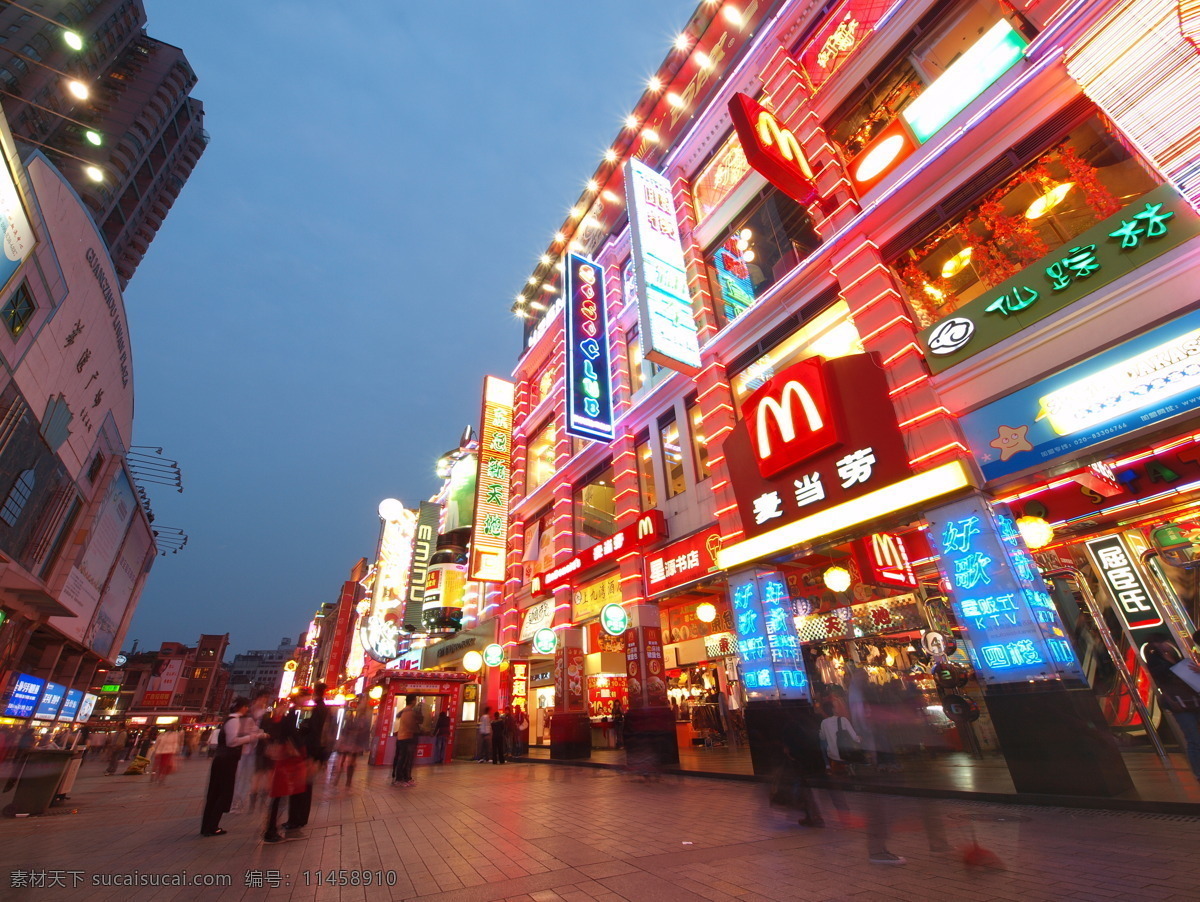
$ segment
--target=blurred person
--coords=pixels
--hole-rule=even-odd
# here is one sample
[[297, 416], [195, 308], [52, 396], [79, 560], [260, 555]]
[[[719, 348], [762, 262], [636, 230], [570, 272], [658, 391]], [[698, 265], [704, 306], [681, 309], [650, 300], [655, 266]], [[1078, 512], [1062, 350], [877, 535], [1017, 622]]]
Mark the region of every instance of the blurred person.
[[840, 697], [835, 696], [823, 706], [824, 718], [821, 722], [819, 732], [822, 747], [831, 773], [836, 774], [854, 773], [854, 765], [863, 761], [862, 740], [846, 710], [846, 705]]
[[[269, 843], [283, 842], [285, 838], [277, 825], [282, 800], [288, 799], [290, 809], [292, 798], [304, 792], [308, 784], [309, 763], [303, 740], [298, 730], [294, 712], [286, 699], [278, 699], [272, 712], [264, 717], [266, 740], [261, 743], [266, 758], [270, 763], [266, 790], [270, 798], [262, 841]], [[301, 828], [288, 828], [288, 838], [298, 838]]]
[[492, 718], [490, 705], [485, 705], [478, 724], [477, 741], [477, 754], [474, 760], [480, 762], [487, 762], [491, 753], [492, 729]]
[[342, 734], [336, 743], [337, 761], [337, 769], [332, 777], [335, 784], [344, 772], [346, 776], [345, 785], [350, 786], [357, 764], [358, 759], [363, 753], [368, 752], [371, 744], [371, 721], [369, 708], [362, 704], [343, 726]]
[[[517, 706], [515, 710], [515, 716], [513, 722], [514, 732], [514, 754], [524, 756], [528, 755], [530, 722], [523, 707]], [[614, 726], [617, 731], [618, 748], [620, 744], [620, 725], [617, 720], [617, 715], [614, 713]], [[614, 712], [621, 710], [618, 702], [614, 702]]]
[[503, 709], [498, 709], [496, 715], [491, 722], [491, 759], [493, 764], [506, 764], [506, 748], [508, 729], [508, 722]]
[[22, 729], [10, 748], [8, 762], [9, 767], [8, 778], [3, 791], [7, 792], [13, 789], [17, 782], [26, 758], [36, 745], [37, 741], [36, 731], [30, 725]]
[[160, 732], [153, 750], [153, 762], [151, 776], [151, 783], [165, 784], [167, 778], [174, 772], [176, 764], [176, 758], [182, 746], [182, 735], [175, 727]]
[[[305, 786], [301, 792], [289, 795], [288, 819], [284, 826], [287, 831], [297, 831], [307, 826], [310, 816], [316, 772], [328, 759], [329, 753], [324, 744], [328, 719], [328, 709], [325, 703], [326, 684], [318, 682], [311, 691], [303, 691], [297, 698], [296, 704], [289, 716], [298, 743], [307, 760]], [[307, 717], [302, 716], [302, 707], [309, 698], [313, 702]]]
[[237, 771], [243, 746], [254, 740], [266, 737], [261, 731], [245, 732], [242, 728], [242, 722], [249, 712], [249, 700], [239, 696], [232, 704], [230, 714], [215, 732], [217, 737], [215, 751], [213, 755], [201, 826], [201, 835], [207, 837], [223, 835], [228, 832], [220, 827], [221, 816], [230, 810], [232, 803]]
[[[250, 807], [253, 786], [257, 771], [258, 747], [263, 740], [252, 738], [242, 748], [242, 760], [239, 764], [231, 811], [236, 814]], [[254, 733], [257, 737], [263, 733], [262, 722], [271, 704], [272, 699], [270, 693], [259, 693], [254, 697], [247, 715], [242, 721], [241, 729], [246, 733]]]
[[451, 725], [450, 716], [447, 710], [443, 709], [438, 715], [436, 719], [433, 732], [434, 744], [434, 764], [448, 764], [447, 748]]
[[[1158, 690], [1162, 706], [1171, 714], [1185, 741], [1186, 756], [1194, 776], [1200, 780], [1200, 695], [1177, 670], [1177, 665], [1186, 660], [1166, 632], [1155, 632], [1149, 636], [1142, 652], [1149, 672]], [[1191, 673], [1200, 673], [1200, 666], [1192, 660], [1183, 666]]]
[[129, 737], [123, 723], [116, 732], [109, 735], [107, 746], [108, 760], [105, 775], [113, 775], [116, 771], [119, 763], [125, 751]]
[[405, 697], [405, 706], [398, 715], [395, 732], [395, 752], [393, 766], [392, 783], [405, 787], [415, 786], [415, 782], [412, 778], [412, 770], [416, 755], [416, 748], [420, 731], [420, 714], [416, 704], [416, 696], [411, 694]]

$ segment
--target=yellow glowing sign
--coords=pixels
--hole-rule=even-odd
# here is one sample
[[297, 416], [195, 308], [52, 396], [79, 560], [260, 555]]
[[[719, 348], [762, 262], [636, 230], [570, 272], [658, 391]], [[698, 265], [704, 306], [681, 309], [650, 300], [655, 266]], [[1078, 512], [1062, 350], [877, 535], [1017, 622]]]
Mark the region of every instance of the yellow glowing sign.
[[972, 485], [967, 469], [960, 461], [953, 461], [826, 509], [755, 537], [719, 550], [716, 561], [721, 569], [729, 570], [779, 551], [907, 509]]
[[511, 382], [489, 376], [485, 380], [475, 504], [475, 520], [468, 577], [481, 582], [500, 582], [504, 580], [509, 517], [512, 423], [515, 387]]

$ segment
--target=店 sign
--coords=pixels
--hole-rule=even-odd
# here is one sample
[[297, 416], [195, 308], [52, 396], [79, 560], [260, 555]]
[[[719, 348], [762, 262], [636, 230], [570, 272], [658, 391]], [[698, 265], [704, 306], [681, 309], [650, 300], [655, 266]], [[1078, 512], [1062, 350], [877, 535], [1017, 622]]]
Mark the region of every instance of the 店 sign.
[[571, 585], [577, 576], [587, 570], [611, 561], [632, 550], [653, 542], [666, 535], [666, 520], [662, 512], [656, 509], [640, 515], [638, 520], [556, 568], [535, 576], [531, 582], [531, 593], [536, 596], [550, 593], [563, 586]]
[[1200, 406], [1200, 312], [1194, 311], [961, 417], [959, 421], [985, 477], [991, 480], [1063, 457], [1112, 438], [1123, 437], [1137, 429], [1158, 424]]
[[596, 616], [608, 604], [621, 605], [621, 579], [618, 572], [600, 579], [593, 581], [582, 586], [574, 592], [572, 618], [573, 622], [577, 624]]
[[715, 559], [722, 543], [722, 535], [716, 526], [672, 543], [661, 549], [646, 554], [644, 561], [647, 596], [652, 597], [704, 578], [720, 569]]
[[948, 369], [1066, 307], [1200, 233], [1200, 218], [1170, 185], [1163, 185], [1134, 201], [1119, 212], [1073, 239], [1066, 247], [1054, 251], [919, 334], [930, 368], [936, 373]]
[[814, 200], [817, 194], [812, 170], [794, 134], [780, 122], [773, 113], [745, 94], [736, 93], [728, 106], [732, 122], [741, 142], [749, 163], [772, 183], [800, 203], [806, 204]]
[[809, 42], [799, 58], [813, 89], [818, 89], [852, 54], [866, 36], [870, 34], [875, 23], [884, 12], [892, 6], [891, 0], [848, 0], [838, 6]]
[[566, 355], [567, 433], [581, 438], [608, 442], [613, 439], [613, 420], [611, 374], [611, 358], [607, 324], [607, 309], [603, 267], [579, 254], [570, 253], [566, 265]]
[[505, 573], [505, 557], [508, 533], [510, 472], [512, 439], [512, 418], [515, 387], [513, 383], [487, 375], [485, 379], [475, 504], [475, 520], [468, 577], [483, 582], [503, 582]]
[[[813, 364], [809, 361], [788, 368], [765, 384], [748, 400], [746, 417], [723, 443], [745, 536], [752, 537], [903, 479], [911, 473], [908, 457], [888, 394], [886, 375], [871, 355], [853, 355]], [[855, 416], [840, 418], [840, 412], [853, 410]]]
[[636, 285], [640, 329], [646, 360], [692, 376], [699, 372], [701, 363], [697, 332], [687, 280], [686, 265], [669, 180], [632, 157], [626, 164], [625, 181], [631, 229], [632, 261], [637, 274]]

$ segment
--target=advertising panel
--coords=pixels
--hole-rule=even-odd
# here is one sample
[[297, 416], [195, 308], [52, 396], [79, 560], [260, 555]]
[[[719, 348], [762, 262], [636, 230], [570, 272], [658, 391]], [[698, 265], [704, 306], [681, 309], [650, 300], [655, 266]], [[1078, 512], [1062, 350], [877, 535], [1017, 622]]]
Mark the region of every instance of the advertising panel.
[[625, 182], [631, 229], [632, 257], [637, 275], [636, 283], [640, 331], [645, 359], [691, 376], [698, 373], [701, 367], [699, 344], [686, 271], [686, 264], [669, 180], [632, 157], [626, 164]]
[[485, 379], [475, 503], [475, 526], [471, 545], [468, 578], [483, 582], [503, 582], [505, 574], [505, 557], [508, 536], [513, 407], [515, 387], [513, 383], [488, 375]]
[[573, 594], [573, 622], [577, 624], [597, 616], [605, 605], [614, 603], [619, 605], [622, 599], [621, 592], [621, 578], [619, 572], [585, 584], [577, 589]]
[[26, 214], [11, 167], [11, 162], [6, 159], [7, 164], [0, 176], [0, 243], [4, 252], [0, 257], [0, 286], [5, 286], [34, 248], [34, 235]]
[[364, 649], [374, 660], [385, 664], [399, 654], [400, 624], [400, 609], [408, 595], [407, 581], [414, 551], [414, 534], [417, 518], [414, 512], [397, 505], [395, 509], [389, 508], [382, 530], [372, 589], [371, 605], [365, 616], [360, 619], [359, 637]]
[[565, 274], [566, 322], [566, 354], [567, 433], [580, 438], [608, 442], [614, 438], [611, 373], [611, 354], [607, 322], [607, 308], [604, 271], [600, 265], [578, 254], [568, 254]]
[[45, 720], [54, 720], [57, 716], [66, 694], [67, 690], [65, 686], [51, 682], [47, 682], [32, 716], [36, 719]]
[[98, 697], [90, 693], [85, 693], [81, 702], [77, 718], [78, 722], [83, 723], [89, 719], [93, 711], [98, 700]]
[[941, 506], [926, 513], [930, 540], [939, 556], [938, 566], [951, 591], [953, 609], [970, 640], [969, 652], [979, 679], [985, 683], [1002, 683], [1066, 677], [1083, 678], [1079, 662], [1046, 586], [1007, 509], [974, 497]]
[[835, 8], [826, 21], [807, 43], [805, 50], [800, 55], [800, 61], [813, 89], [819, 89], [851, 56], [866, 36], [870, 34], [876, 22], [894, 4], [894, 0], [847, 0]]
[[1108, 439], [1124, 436], [1139, 428], [1157, 425], [1200, 406], [1200, 311], [1196, 311], [1146, 332], [959, 418], [970, 447], [986, 479], [992, 480], [1079, 452]]
[[539, 629], [552, 627], [554, 612], [554, 599], [545, 599], [534, 604], [523, 612], [519, 637], [519, 641], [527, 641], [532, 639], [534, 635]]
[[1085, 541], [1085, 546], [1089, 557], [1125, 626], [1132, 644], [1140, 650], [1151, 634], [1166, 630], [1164, 618], [1149, 588], [1134, 555], [1121, 535], [1115, 534]]
[[1163, 185], [1140, 197], [1109, 218], [1072, 239], [1069, 247], [1057, 249], [918, 334], [931, 370], [938, 374], [1065, 308], [1177, 246], [1200, 234], [1200, 217], [1171, 185]]
[[138, 707], [170, 707], [183, 672], [184, 662], [183, 658], [172, 658], [165, 661], [160, 660], [155, 666], [154, 673], [148, 681]]
[[71, 689], [67, 689], [62, 705], [58, 713], [58, 719], [62, 721], [73, 721], [77, 719], [79, 711], [84, 695], [83, 690]]
[[5, 698], [5, 705], [2, 716], [23, 719], [31, 717], [38, 703], [45, 685], [45, 680], [23, 673], [14, 673], [10, 676]]
[[142, 579], [153, 559], [153, 537], [147, 524], [139, 517], [130, 528], [119, 556], [102, 594], [86, 638], [86, 644], [101, 656], [107, 658], [113, 653], [126, 612], [134, 601]]
[[722, 543], [720, 528], [715, 525], [693, 535], [672, 543], [661, 549], [647, 553], [644, 557], [645, 577], [648, 597], [653, 597], [702, 579], [719, 570], [716, 558]]

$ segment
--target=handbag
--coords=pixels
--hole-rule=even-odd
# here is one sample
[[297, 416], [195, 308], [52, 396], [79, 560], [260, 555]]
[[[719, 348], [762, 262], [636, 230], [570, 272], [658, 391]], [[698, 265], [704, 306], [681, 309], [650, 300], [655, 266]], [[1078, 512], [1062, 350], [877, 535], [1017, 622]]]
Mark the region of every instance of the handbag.
[[860, 743], [854, 739], [849, 730], [842, 725], [848, 721], [842, 716], [838, 721], [838, 726], [836, 734], [836, 744], [839, 758], [846, 763], [857, 763], [863, 759], [863, 751]]
[[308, 770], [306, 759], [302, 756], [288, 756], [277, 760], [273, 771], [270, 792], [272, 798], [285, 797], [302, 793], [306, 790]]

